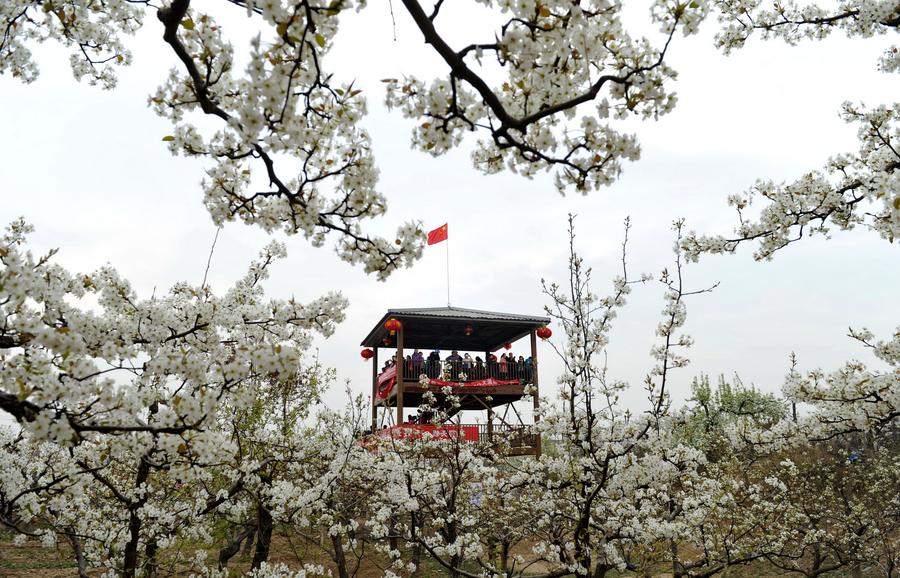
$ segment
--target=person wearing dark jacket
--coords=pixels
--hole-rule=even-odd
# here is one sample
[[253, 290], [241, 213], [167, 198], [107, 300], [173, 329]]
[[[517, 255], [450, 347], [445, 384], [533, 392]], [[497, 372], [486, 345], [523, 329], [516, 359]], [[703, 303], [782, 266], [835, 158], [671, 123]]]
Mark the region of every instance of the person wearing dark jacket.
[[477, 380], [484, 379], [486, 375], [485, 370], [485, 366], [483, 361], [480, 356], [476, 356], [475, 360], [474, 371], [474, 378]]
[[441, 372], [441, 365], [440, 350], [433, 350], [429, 355], [426, 362], [426, 370], [425, 372], [429, 378], [437, 378]]

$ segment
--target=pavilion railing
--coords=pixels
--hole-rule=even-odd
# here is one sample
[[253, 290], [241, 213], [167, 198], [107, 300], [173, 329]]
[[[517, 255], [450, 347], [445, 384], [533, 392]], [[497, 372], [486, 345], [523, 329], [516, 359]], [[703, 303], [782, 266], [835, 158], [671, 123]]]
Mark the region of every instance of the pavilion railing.
[[464, 382], [477, 381], [489, 378], [500, 380], [516, 380], [523, 384], [532, 384], [534, 375], [533, 365], [526, 360], [510, 362], [496, 361], [481, 362], [464, 360], [460, 361], [422, 360], [418, 362], [411, 359], [406, 359], [404, 369], [404, 382], [418, 381], [423, 374], [432, 379], [444, 379], [448, 381], [460, 381]]
[[511, 425], [494, 423], [490, 429], [487, 424], [478, 424], [478, 434], [479, 442], [486, 443], [499, 443], [503, 442], [511, 448], [533, 448], [536, 444], [536, 437], [531, 426], [521, 425]]
[[387, 427], [375, 432], [367, 431], [362, 434], [362, 439], [393, 439], [416, 440], [428, 436], [433, 439], [446, 440], [455, 440], [489, 446], [516, 455], [525, 455], [534, 453], [538, 445], [538, 436], [531, 425], [513, 425], [494, 423], [490, 427], [486, 424], [460, 424], [451, 422], [444, 424], [423, 424], [409, 423]]

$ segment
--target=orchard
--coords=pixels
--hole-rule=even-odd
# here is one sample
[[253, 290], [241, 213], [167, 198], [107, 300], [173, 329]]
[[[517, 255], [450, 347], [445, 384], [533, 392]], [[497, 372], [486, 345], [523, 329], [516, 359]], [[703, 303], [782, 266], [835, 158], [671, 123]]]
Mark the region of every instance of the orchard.
[[[66, 553], [70, 575], [103, 576], [485, 577], [803, 575], [900, 577], [900, 325], [887, 335], [852, 326], [847, 354], [823, 369], [789, 365], [782, 384], [746, 385], [738, 378], [713, 379], [689, 365], [694, 341], [713, 338], [686, 332], [691, 306], [724, 287], [693, 282], [691, 266], [746, 250], [763, 266], [813, 239], [840, 245], [851, 233], [890, 247], [893, 260], [872, 266], [898, 271], [895, 243], [900, 235], [900, 102], [846, 102], [836, 112], [857, 137], [817, 166], [798, 166], [791, 181], [761, 177], [750, 188], [711, 199], [736, 211], [733, 224], [697, 231], [689, 215], [672, 214], [668, 266], [653, 275], [632, 271], [633, 220], [625, 219], [612, 280], [596, 280], [580, 235], [593, 227], [590, 213], [540, 227], [568, 228], [565, 272], [524, 289], [540, 295], [553, 329], [539, 334], [544, 358], [556, 355], [557, 374], [544, 374], [533, 427], [546, 443], [540, 457], [512, 457], [505, 439], [492, 446], [432, 435], [372, 439], [366, 390], [348, 386], [343, 405], [323, 402], [342, 373], [319, 356], [348, 315], [350, 300], [318, 270], [300, 271], [317, 298], [271, 297], [265, 285], [291, 248], [332, 246], [340, 260], [385, 283], [421, 265], [428, 227], [417, 218], [383, 230], [391, 194], [379, 189], [382, 167], [366, 125], [370, 98], [379, 98], [406, 129], [396, 139], [433, 158], [465, 153], [475, 174], [509, 173], [546, 184], [545, 208], [582, 195], [609, 195], [625, 172], [641, 170], [641, 128], [679, 109], [671, 51], [703, 29], [714, 31], [714, 50], [734, 55], [764, 41], [784, 53], [837, 36], [859, 44], [893, 38], [900, 27], [900, 3], [890, 0], [851, 0], [820, 5], [756, 0], [656, 0], [643, 6], [639, 25], [622, 0], [405, 0], [370, 4], [360, 0], [6, 0], [0, 4], [0, 87], [38, 82], [47, 44], [66, 52], [74, 79], [115, 94], [125, 66], [140, 65], [132, 49], [135, 35], [149, 29], [173, 65], [146, 103], [169, 127], [154, 144], [201, 166], [183, 206], [201, 205], [216, 227], [247, 227], [270, 239], [225, 290], [218, 290], [201, 276], [142, 294], [109, 263], [80, 273], [67, 266], [66, 248], [35, 251], [33, 219], [6, 214], [0, 252], [0, 539], [12, 549], [37, 544]], [[371, 87], [356, 83], [358, 71], [330, 59], [341, 42], [367, 47], [367, 38], [340, 36], [345, 18], [387, 13], [414, 29], [435, 66], [429, 76], [397, 72]], [[663, 299], [642, 384], [629, 384], [610, 371], [612, 335], [636, 290], [657, 290]], [[459, 45], [459, 20], [443, 20], [459, 5], [490, 17], [493, 34]], [[899, 89], [900, 49], [890, 45], [877, 61], [857, 65], [877, 69]], [[453, 400], [437, 403], [425, 414], [438, 426], [453, 418]], [[372, 363], [369, 349], [347, 353], [347, 363]], [[896, 286], [893, 302], [874, 304], [888, 316], [896, 313]], [[690, 384], [689, 394], [673, 399], [674, 384]], [[511, 239], [516, 226], [497, 225]], [[52, 115], [36, 108], [16, 114]]]

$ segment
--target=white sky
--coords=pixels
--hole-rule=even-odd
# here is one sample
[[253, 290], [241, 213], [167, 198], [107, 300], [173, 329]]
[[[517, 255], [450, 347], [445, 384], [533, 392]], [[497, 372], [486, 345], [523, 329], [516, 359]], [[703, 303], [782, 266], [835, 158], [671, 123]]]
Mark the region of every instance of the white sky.
[[[712, 47], [713, 21], [707, 22], [700, 37], [675, 39], [668, 63], [681, 73], [676, 85], [680, 101], [674, 112], [660, 121], [633, 124], [643, 148], [642, 160], [626, 166], [620, 182], [588, 197], [558, 195], [548, 174], [530, 181], [511, 174], [484, 177], [470, 166], [467, 146], [437, 160], [409, 149], [411, 122], [384, 110], [381, 78], [413, 73], [429, 78], [446, 70], [420, 38], [399, 2], [395, 2], [397, 41], [393, 41], [388, 5], [377, 3], [346, 19], [328, 66], [366, 92], [371, 114], [366, 120], [381, 170], [380, 188], [389, 200], [388, 216], [368, 226], [389, 236], [399, 222], [419, 218], [428, 230], [449, 221], [452, 303], [457, 306], [538, 315], [548, 300], [541, 294], [540, 279], [563, 280], [566, 275], [566, 213], [578, 213], [578, 247], [594, 269], [595, 288], [603, 295], [617, 270], [623, 218], [632, 216], [631, 274], [657, 273], [671, 262], [671, 220], [685, 216], [688, 227], [709, 233], [730, 233], [735, 221], [725, 196], [746, 189], [758, 178], [789, 180], [822, 165], [829, 155], [856, 150], [855, 130], [837, 117], [841, 101], [890, 102], [900, 93], [898, 78], [876, 72], [876, 59], [893, 38], [851, 41], [835, 38], [794, 48], [757, 41], [728, 58]], [[121, 72], [118, 90], [108, 93], [72, 80], [65, 51], [52, 47], [39, 48], [42, 77], [31, 86], [0, 76], [0, 125], [6, 138], [0, 139], [0, 219], [5, 223], [22, 214], [38, 228], [31, 245], [38, 251], [61, 246], [57, 261], [72, 270], [88, 271], [110, 262], [145, 296], [185, 279], [199, 285], [215, 229], [201, 203], [202, 162], [170, 156], [161, 138], [172, 130], [145, 105], [147, 100], [175, 59], [159, 38], [161, 29], [152, 14], [134, 44], [135, 64]], [[738, 373], [744, 381], [777, 392], [794, 350], [803, 369], [832, 369], [851, 356], [869, 361], [868, 354], [846, 337], [847, 327], [867, 327], [886, 337], [900, 318], [900, 263], [896, 247], [863, 230], [796, 243], [769, 263], [754, 263], [749, 247], [735, 256], [707, 258], [686, 270], [689, 289], [722, 282], [716, 292], [690, 300], [686, 331], [695, 337], [691, 366], [673, 376], [675, 399], [687, 397], [692, 376]], [[306, 299], [339, 288], [351, 301], [346, 320], [331, 339], [320, 341], [321, 358], [357, 391], [370, 392], [370, 366], [359, 357], [359, 342], [389, 307], [442, 306], [446, 301], [444, 245], [428, 248], [419, 264], [380, 283], [338, 260], [330, 249], [314, 249], [298, 236], [285, 239], [290, 257], [276, 265], [267, 287], [270, 296]], [[661, 285], [638, 286], [616, 323], [609, 352], [611, 376], [630, 381], [640, 399], [640, 383], [652, 364], [648, 354], [663, 303]], [[209, 279], [220, 293], [230, 286], [269, 238], [261, 231], [233, 222], [221, 232]], [[485, 24], [479, 13], [445, 10], [439, 20], [459, 43]], [[242, 10], [207, 0], [228, 28], [251, 32]], [[550, 393], [560, 365], [547, 344], [541, 345], [543, 394]], [[334, 406], [344, 401], [340, 382], [326, 400]], [[527, 353], [524, 341], [514, 352]]]

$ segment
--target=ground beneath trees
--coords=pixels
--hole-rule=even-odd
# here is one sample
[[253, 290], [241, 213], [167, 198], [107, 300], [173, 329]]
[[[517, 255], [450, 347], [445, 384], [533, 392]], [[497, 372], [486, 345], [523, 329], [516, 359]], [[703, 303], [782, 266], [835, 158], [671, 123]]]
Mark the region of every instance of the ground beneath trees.
[[[45, 548], [38, 542], [30, 541], [19, 547], [9, 541], [0, 541], [0, 578], [70, 578], [79, 576], [68, 544], [59, 541], [55, 548]], [[331, 564], [327, 556], [314, 548], [302, 547], [282, 536], [274, 536], [270, 557], [271, 562], [281, 562], [293, 568], [299, 568], [302, 560], [308, 563], [318, 563], [330, 568]], [[789, 576], [785, 573], [774, 572], [772, 566], [760, 565], [732, 568], [718, 576], [725, 578], [760, 578]], [[376, 559], [364, 564], [356, 578], [380, 578], [383, 574]], [[249, 569], [250, 557], [238, 554], [228, 566], [237, 577]], [[443, 578], [449, 575], [432, 563], [425, 563], [419, 578]], [[611, 573], [607, 578], [634, 577], [640, 576], [632, 573]], [[671, 578], [671, 573], [662, 572], [653, 574], [651, 578]], [[161, 575], [187, 576], [190, 572], [171, 574], [161, 571]], [[835, 573], [824, 576], [835, 577], [845, 574]], [[210, 559], [215, 560], [215, 553], [210, 552]], [[92, 574], [99, 575], [100, 571]]]

